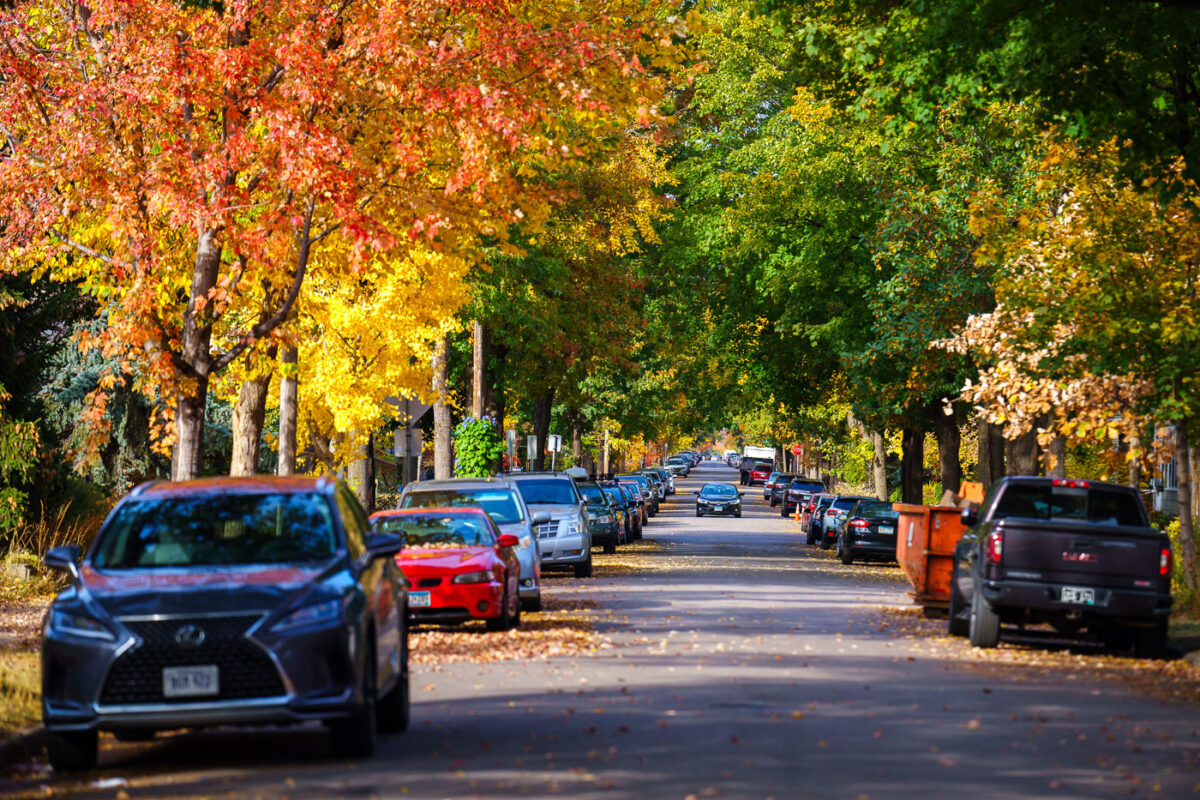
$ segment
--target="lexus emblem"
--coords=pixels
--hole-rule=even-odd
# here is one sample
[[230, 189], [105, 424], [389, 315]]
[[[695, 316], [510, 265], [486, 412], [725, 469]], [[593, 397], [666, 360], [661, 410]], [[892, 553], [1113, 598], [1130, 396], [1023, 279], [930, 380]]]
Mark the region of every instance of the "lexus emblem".
[[206, 638], [206, 634], [204, 629], [194, 624], [189, 624], [181, 627], [175, 632], [174, 637], [175, 641], [180, 645], [186, 647], [197, 647], [203, 644]]

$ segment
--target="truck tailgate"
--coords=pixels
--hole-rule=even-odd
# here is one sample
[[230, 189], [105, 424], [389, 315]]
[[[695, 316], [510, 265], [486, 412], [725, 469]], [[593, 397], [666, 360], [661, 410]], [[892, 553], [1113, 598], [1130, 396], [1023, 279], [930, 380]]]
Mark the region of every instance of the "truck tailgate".
[[1167, 537], [1150, 529], [1066, 522], [1024, 521], [1018, 518], [1009, 518], [998, 523], [993, 530], [1003, 531], [1003, 549], [1001, 567], [1005, 574], [1038, 573], [1042, 579], [1075, 582], [1087, 585], [1114, 587], [1130, 587], [1134, 579], [1145, 581], [1159, 579], [1161, 549], [1169, 546]]

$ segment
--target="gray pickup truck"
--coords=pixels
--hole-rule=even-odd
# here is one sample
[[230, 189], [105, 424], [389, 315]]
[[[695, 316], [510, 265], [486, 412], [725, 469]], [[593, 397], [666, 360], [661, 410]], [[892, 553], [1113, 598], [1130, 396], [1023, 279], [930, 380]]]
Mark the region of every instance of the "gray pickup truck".
[[1113, 649], [1132, 649], [1139, 656], [1156, 656], [1165, 648], [1168, 618], [1172, 607], [1170, 537], [1151, 527], [1137, 490], [1121, 485], [1065, 479], [1018, 477], [1004, 479], [992, 487], [978, 512], [962, 512], [967, 529], [955, 548], [951, 585], [949, 630], [952, 635], [968, 635], [973, 646], [994, 647], [999, 641], [1001, 624], [1029, 625], [1047, 622], [1063, 635], [1075, 635], [1086, 629]]

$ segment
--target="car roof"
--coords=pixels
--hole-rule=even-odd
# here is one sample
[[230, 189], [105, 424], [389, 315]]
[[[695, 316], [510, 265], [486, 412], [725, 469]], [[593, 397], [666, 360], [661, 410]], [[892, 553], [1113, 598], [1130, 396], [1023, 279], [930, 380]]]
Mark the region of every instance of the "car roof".
[[215, 494], [302, 493], [311, 492], [330, 493], [338, 482], [327, 476], [282, 476], [262, 475], [237, 477], [223, 476], [208, 477], [179, 482], [155, 481], [143, 484], [134, 489], [130, 496], [142, 498], [173, 497], [201, 494]]
[[575, 481], [573, 477], [564, 472], [558, 471], [535, 471], [531, 472], [526, 472], [510, 474], [507, 479], [518, 482], [527, 478], [538, 478], [542, 479], [549, 478], [556, 478], [568, 481]]
[[377, 511], [370, 516], [371, 519], [391, 517], [437, 515], [464, 515], [488, 517], [487, 513], [482, 508], [466, 506], [468, 507], [443, 507], [396, 509], [388, 509]]
[[510, 478], [506, 476], [485, 478], [471, 477], [437, 479], [415, 482], [406, 487], [405, 491], [425, 491], [442, 489], [504, 488], [516, 490]]

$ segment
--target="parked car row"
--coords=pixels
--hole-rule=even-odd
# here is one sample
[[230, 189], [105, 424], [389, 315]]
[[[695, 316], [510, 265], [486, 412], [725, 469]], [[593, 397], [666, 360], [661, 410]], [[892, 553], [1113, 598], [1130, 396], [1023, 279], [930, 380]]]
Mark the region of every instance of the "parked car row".
[[599, 479], [556, 472], [530, 472], [494, 477], [418, 481], [403, 489], [397, 508], [367, 516], [344, 482], [327, 478], [221, 478], [142, 484], [117, 503], [83, 558], [75, 545], [47, 552], [44, 564], [67, 573], [71, 582], [46, 612], [43, 641], [43, 712], [49, 759], [56, 771], [87, 769], [96, 764], [99, 731], [111, 732], [124, 739], [150, 739], [160, 730], [237, 725], [287, 725], [320, 720], [329, 728], [334, 752], [351, 757], [372, 754], [380, 731], [404, 731], [410, 720], [408, 633], [413, 625], [482, 621], [490, 631], [518, 628], [523, 614], [541, 610], [543, 573], [562, 569], [581, 579], [592, 575], [594, 547], [610, 552], [638, 538], [674, 488], [674, 476], [662, 466]]

